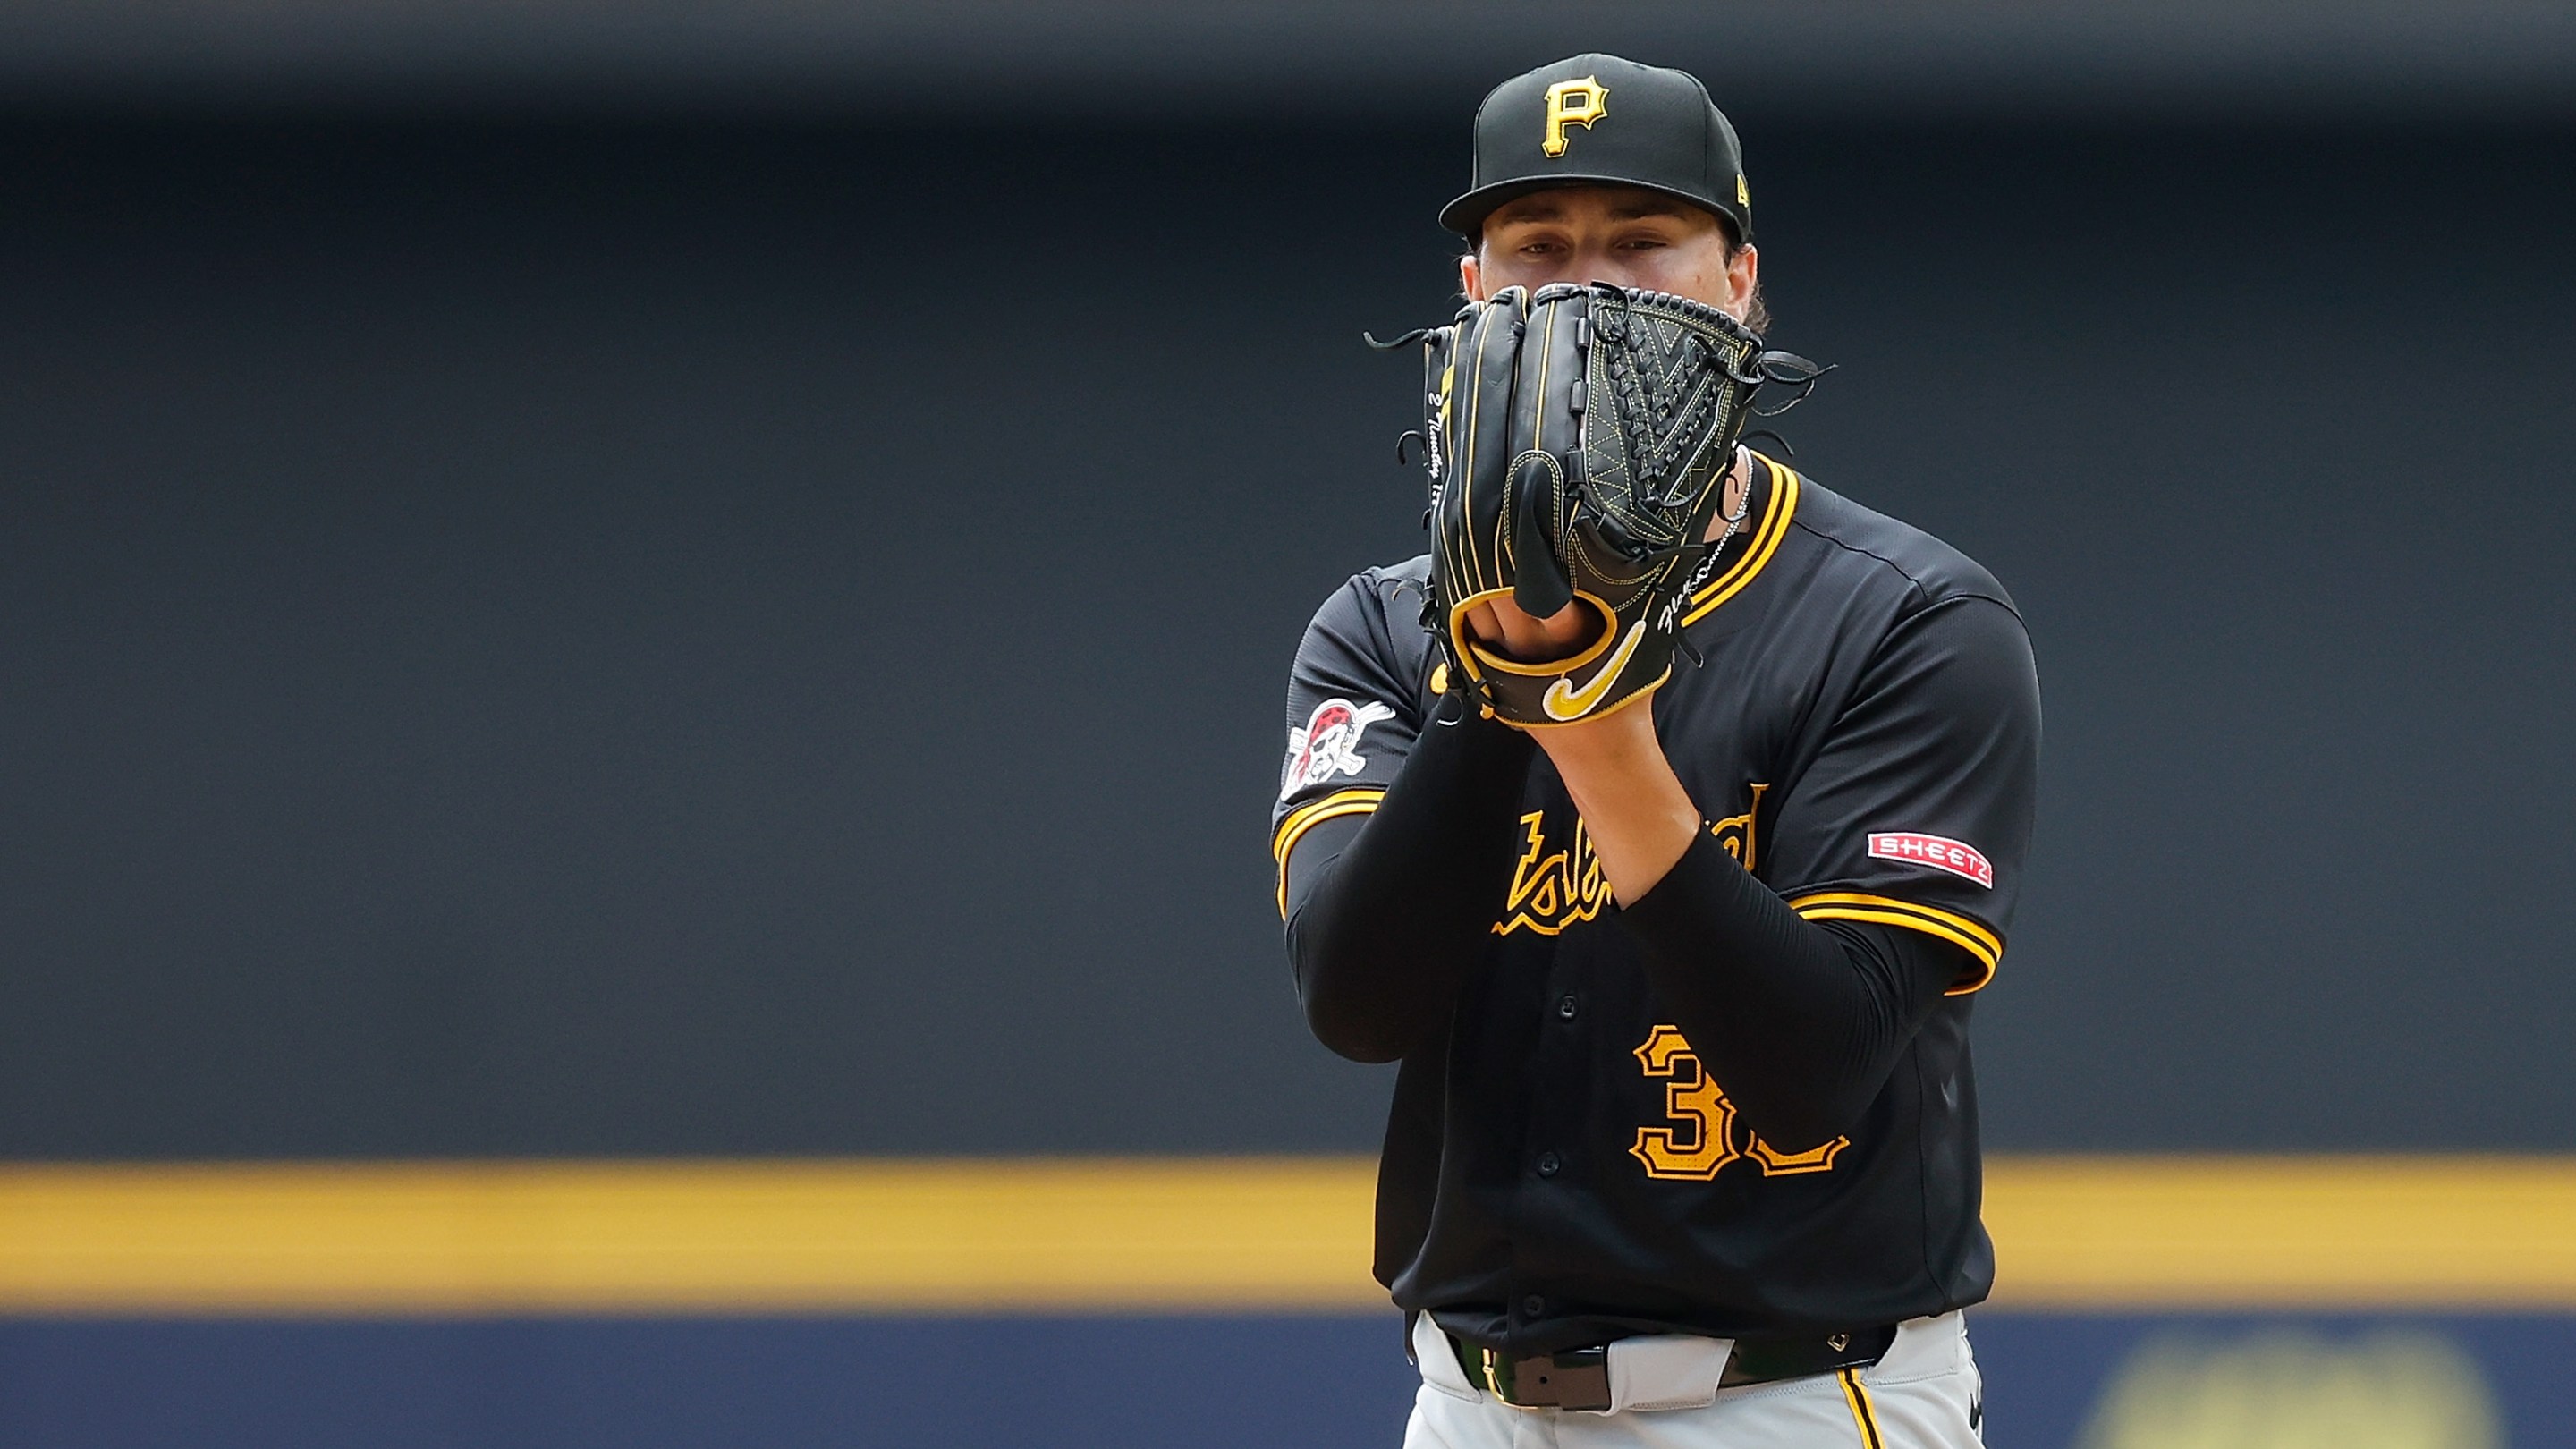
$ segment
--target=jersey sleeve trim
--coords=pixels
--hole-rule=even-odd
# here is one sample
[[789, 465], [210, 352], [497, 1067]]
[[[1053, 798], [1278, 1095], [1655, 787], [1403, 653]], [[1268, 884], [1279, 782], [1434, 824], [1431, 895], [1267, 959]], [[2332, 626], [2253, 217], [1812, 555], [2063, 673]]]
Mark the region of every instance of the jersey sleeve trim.
[[1807, 920], [1848, 920], [1907, 928], [1935, 936], [1965, 949], [1977, 964], [1946, 989], [1944, 995], [1967, 995], [1984, 987], [1995, 976], [2003, 950], [2003, 941], [1991, 930], [1964, 915], [1897, 899], [1857, 892], [1820, 892], [1790, 899], [1789, 906]]
[[1775, 482], [1763, 518], [1757, 523], [1745, 554], [1731, 568], [1690, 595], [1690, 606], [1677, 627], [1693, 625], [1740, 593], [1769, 564], [1788, 532], [1799, 501], [1800, 479], [1795, 472], [1757, 452], [1750, 454], [1767, 468]]
[[1371, 787], [1338, 791], [1298, 807], [1282, 821], [1274, 836], [1273, 851], [1277, 869], [1277, 902], [1284, 920], [1287, 908], [1287, 861], [1290, 852], [1304, 833], [1327, 820], [1371, 813], [1377, 809], [1386, 792], [1385, 788]]

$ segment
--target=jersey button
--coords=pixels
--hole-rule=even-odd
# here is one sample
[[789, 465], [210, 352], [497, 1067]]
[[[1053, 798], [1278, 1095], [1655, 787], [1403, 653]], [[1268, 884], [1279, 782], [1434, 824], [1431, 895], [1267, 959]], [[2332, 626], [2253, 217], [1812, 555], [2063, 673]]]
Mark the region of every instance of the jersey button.
[[1579, 1012], [1579, 1004], [1576, 996], [1570, 993], [1560, 997], [1556, 1003], [1556, 1013], [1561, 1020], [1570, 1021], [1575, 1019]]
[[1524, 1298], [1521, 1305], [1525, 1318], [1537, 1318], [1543, 1315], [1545, 1308], [1545, 1300], [1539, 1295], [1531, 1295]]
[[1537, 1159], [1536, 1170], [1543, 1177], [1554, 1177], [1561, 1169], [1562, 1164], [1558, 1155], [1552, 1152], [1545, 1152]]

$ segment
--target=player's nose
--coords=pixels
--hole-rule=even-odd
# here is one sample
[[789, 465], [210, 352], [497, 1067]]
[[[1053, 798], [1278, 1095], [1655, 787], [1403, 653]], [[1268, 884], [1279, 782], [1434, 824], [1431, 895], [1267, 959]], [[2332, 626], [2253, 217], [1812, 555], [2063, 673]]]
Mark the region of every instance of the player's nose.
[[1564, 279], [1580, 283], [1608, 283], [1632, 287], [1638, 284], [1632, 269], [1611, 258], [1605, 258], [1590, 265], [1570, 270]]

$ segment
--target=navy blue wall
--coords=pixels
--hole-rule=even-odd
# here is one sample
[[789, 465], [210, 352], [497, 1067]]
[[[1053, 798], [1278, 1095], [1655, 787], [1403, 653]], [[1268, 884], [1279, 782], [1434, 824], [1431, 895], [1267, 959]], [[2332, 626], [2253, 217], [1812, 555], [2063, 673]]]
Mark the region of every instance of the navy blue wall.
[[[1445, 315], [1452, 249], [1428, 219], [1462, 173], [1460, 116], [1268, 128], [881, 129], [775, 125], [16, 118], [0, 134], [0, 927], [0, 1156], [1366, 1149], [1387, 1083], [1303, 1038], [1277, 953], [1263, 835], [1286, 661], [1312, 605], [1351, 569], [1416, 549], [1414, 480], [1387, 460], [1412, 387], [1356, 337]], [[1780, 342], [1844, 365], [1788, 429], [1824, 483], [1935, 529], [1994, 566], [2027, 607], [2048, 692], [2046, 806], [2027, 907], [1978, 1026], [1991, 1140], [2001, 1148], [2576, 1148], [2570, 738], [2576, 284], [2565, 265], [2576, 134], [2536, 129], [1834, 128], [1798, 114], [1744, 115]]]

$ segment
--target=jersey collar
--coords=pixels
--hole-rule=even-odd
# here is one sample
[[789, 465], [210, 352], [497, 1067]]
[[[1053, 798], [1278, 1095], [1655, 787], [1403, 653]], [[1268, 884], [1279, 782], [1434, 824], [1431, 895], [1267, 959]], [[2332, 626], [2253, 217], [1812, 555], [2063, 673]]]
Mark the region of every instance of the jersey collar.
[[1759, 465], [1754, 483], [1758, 495], [1750, 503], [1753, 516], [1749, 526], [1739, 531], [1740, 548], [1731, 543], [1727, 551], [1735, 555], [1731, 560], [1722, 560], [1717, 573], [1691, 594], [1679, 623], [1685, 628], [1703, 619], [1740, 593], [1771, 562], [1787, 533], [1798, 502], [1801, 482], [1797, 474], [1758, 452], [1747, 449], [1749, 457]]

